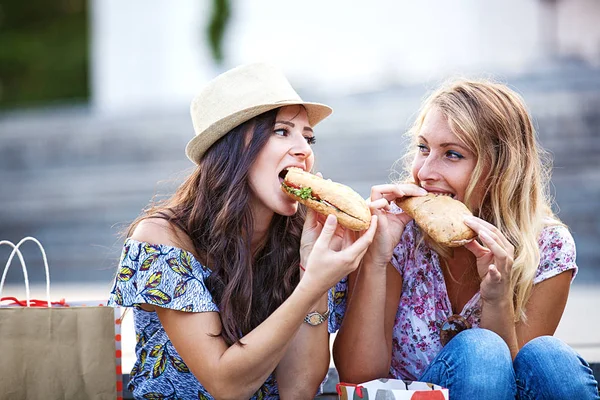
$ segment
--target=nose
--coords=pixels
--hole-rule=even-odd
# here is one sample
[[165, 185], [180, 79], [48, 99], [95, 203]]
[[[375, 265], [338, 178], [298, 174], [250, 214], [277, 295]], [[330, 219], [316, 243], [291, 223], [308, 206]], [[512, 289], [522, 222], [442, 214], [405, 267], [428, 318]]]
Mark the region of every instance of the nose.
[[312, 147], [308, 143], [306, 139], [303, 135], [297, 135], [293, 145], [290, 149], [290, 152], [293, 156], [298, 157], [305, 159], [311, 156], [313, 153]]
[[439, 170], [436, 159], [430, 155], [426, 157], [421, 161], [420, 165], [417, 165], [418, 172], [417, 173], [417, 177], [421, 182], [426, 181], [434, 181], [439, 179]]

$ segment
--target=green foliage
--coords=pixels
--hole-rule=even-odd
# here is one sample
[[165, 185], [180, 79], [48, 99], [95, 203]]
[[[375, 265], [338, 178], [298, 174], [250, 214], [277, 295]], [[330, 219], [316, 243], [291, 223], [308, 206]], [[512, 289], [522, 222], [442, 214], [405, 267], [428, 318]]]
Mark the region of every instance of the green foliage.
[[[21, 107], [36, 106], [59, 102], [76, 102], [87, 101], [89, 97], [89, 53], [88, 0], [0, 0], [0, 110]], [[230, 14], [230, 0], [213, 0], [211, 16], [207, 31], [211, 52], [215, 61], [220, 64], [223, 59], [223, 41]]]
[[230, 16], [230, 7], [229, 0], [213, 0], [213, 7], [210, 22], [208, 26], [208, 34], [209, 42], [212, 54], [215, 61], [220, 64], [223, 60], [223, 51], [222, 46], [224, 37], [224, 33]]
[[0, 0], [0, 109], [47, 104], [58, 101], [86, 101], [89, 95], [88, 72], [88, 35], [87, 0], [28, 0], [24, 1], [12, 0]]

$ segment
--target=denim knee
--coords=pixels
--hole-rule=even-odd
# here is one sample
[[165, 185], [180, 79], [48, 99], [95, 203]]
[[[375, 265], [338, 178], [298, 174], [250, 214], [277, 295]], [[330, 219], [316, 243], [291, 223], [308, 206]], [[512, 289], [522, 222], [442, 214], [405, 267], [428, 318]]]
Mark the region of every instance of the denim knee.
[[514, 361], [514, 367], [519, 394], [522, 399], [571, 399], [575, 398], [579, 399], [598, 398], [598, 388], [591, 369], [585, 360], [578, 355], [574, 350], [559, 339], [551, 336], [543, 336], [533, 339], [524, 346], [517, 355]]
[[448, 388], [455, 398], [515, 399], [516, 390], [515, 380], [510, 351], [502, 338], [490, 330], [476, 328], [462, 331], [447, 344], [425, 372], [421, 379], [430, 382], [437, 383]]
[[[512, 359], [509, 348], [501, 337], [491, 330], [476, 328], [463, 331], [450, 341], [447, 345], [454, 351], [459, 351], [464, 353], [462, 368], [466, 368], [473, 371], [474, 375], [487, 374], [497, 375], [501, 371], [508, 372], [512, 372]], [[487, 369], [492, 366], [492, 370]]]

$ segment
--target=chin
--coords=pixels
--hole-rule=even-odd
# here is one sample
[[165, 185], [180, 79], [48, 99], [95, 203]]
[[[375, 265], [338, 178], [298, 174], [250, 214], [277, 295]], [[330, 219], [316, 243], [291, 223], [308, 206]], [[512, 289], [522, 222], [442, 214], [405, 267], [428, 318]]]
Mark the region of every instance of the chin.
[[298, 204], [297, 202], [294, 206], [289, 207], [285, 207], [277, 213], [284, 216], [293, 216], [298, 210]]
[[275, 209], [274, 211], [278, 214], [284, 216], [291, 216], [295, 214], [298, 210], [299, 203], [288, 198], [286, 198], [284, 202], [280, 203]]

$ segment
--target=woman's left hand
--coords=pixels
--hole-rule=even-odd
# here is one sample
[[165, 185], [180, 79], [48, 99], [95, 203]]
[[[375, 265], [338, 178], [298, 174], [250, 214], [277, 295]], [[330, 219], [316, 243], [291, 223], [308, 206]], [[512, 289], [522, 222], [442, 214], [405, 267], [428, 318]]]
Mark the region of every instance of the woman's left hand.
[[370, 197], [367, 201], [373, 215], [378, 215], [378, 225], [376, 234], [372, 244], [369, 248], [365, 257], [370, 259], [374, 264], [386, 268], [392, 258], [393, 250], [399, 243], [406, 224], [413, 218], [396, 207], [396, 211], [392, 211], [391, 203], [406, 196], [418, 196], [428, 194], [425, 190], [414, 184], [406, 183], [408, 184], [387, 184], [377, 185], [372, 187]]
[[305, 265], [316, 241], [321, 233], [326, 217], [307, 207], [307, 215], [303, 227], [300, 248], [300, 259], [302, 264]]
[[465, 223], [478, 234], [479, 238], [484, 246], [473, 240], [464, 246], [475, 255], [477, 260], [477, 270], [482, 281], [480, 287], [480, 293], [483, 301], [492, 304], [499, 304], [506, 301], [512, 302], [512, 295], [511, 274], [514, 258], [514, 247], [500, 231], [500, 230], [491, 224], [479, 218], [473, 216], [465, 218]]

